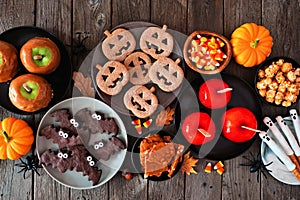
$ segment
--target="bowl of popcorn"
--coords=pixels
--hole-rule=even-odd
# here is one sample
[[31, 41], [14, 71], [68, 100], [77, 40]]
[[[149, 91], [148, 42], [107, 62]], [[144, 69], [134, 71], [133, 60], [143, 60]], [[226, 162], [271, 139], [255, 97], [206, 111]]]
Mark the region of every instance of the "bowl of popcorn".
[[300, 81], [300, 67], [298, 63], [294, 60], [290, 58], [286, 57], [276, 57], [269, 59], [264, 62], [259, 66], [255, 79], [255, 87], [257, 92], [262, 99], [266, 102], [272, 105], [287, 107], [291, 106], [294, 103], [299, 99]]
[[217, 33], [201, 30], [197, 30], [190, 34], [186, 40], [184, 46], [183, 52], [185, 61], [190, 68], [199, 73], [204, 74], [215, 74], [221, 72], [229, 64], [232, 54], [232, 49], [228, 39], [225, 37]]

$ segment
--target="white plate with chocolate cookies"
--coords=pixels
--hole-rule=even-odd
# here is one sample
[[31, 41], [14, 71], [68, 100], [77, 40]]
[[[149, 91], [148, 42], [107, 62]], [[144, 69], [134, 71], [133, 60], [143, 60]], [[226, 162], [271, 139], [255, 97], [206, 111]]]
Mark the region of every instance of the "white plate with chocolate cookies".
[[[104, 32], [105, 36], [96, 47], [91, 66], [91, 70], [94, 87], [102, 100], [120, 113], [144, 119], [155, 113], [158, 104], [166, 108], [179, 95], [182, 82], [184, 78], [184, 63], [182, 51], [174, 37], [168, 29], [166, 25], [162, 27], [151, 23], [143, 22], [129, 22], [118, 26], [109, 31]], [[136, 86], [144, 86], [137, 90]]]
[[112, 178], [119, 170], [125, 158], [128, 143], [126, 130], [124, 125], [117, 113], [104, 103], [95, 99], [87, 97], [74, 97], [63, 101], [57, 104], [48, 111], [42, 119], [39, 125], [36, 143], [38, 157], [46, 172], [56, 181], [68, 187], [79, 189], [90, 189], [104, 184]]

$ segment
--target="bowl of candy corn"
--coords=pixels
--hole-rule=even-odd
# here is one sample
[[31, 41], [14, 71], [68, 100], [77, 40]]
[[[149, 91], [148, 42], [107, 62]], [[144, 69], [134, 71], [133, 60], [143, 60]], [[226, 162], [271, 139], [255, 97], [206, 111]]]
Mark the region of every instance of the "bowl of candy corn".
[[185, 61], [190, 68], [199, 73], [204, 74], [215, 74], [220, 72], [227, 67], [230, 61], [232, 54], [232, 49], [228, 39], [220, 34], [213, 32], [201, 30], [197, 30], [190, 34], [186, 40], [184, 46], [184, 51], [183, 49], [184, 57]]

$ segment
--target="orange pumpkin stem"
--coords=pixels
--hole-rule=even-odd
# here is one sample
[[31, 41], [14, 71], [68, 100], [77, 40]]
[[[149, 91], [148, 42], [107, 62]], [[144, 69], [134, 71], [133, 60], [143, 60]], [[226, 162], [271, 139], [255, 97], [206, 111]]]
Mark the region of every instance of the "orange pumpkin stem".
[[10, 138], [5, 131], [1, 130], [1, 132], [4, 137], [6, 143], [8, 143], [10, 139]]
[[255, 48], [257, 47], [260, 40], [257, 38], [255, 40], [250, 42], [250, 47]]

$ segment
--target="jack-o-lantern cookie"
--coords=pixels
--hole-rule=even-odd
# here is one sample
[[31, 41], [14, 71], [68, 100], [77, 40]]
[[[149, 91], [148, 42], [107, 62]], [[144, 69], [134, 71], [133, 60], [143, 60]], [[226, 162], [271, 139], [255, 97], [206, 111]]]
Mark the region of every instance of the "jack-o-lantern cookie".
[[173, 91], [179, 87], [182, 82], [184, 77], [184, 73], [182, 69], [177, 65], [180, 61], [179, 57], [175, 62], [171, 59], [166, 57], [162, 57], [160, 58], [154, 62], [149, 71], [149, 76], [153, 83], [158, 84], [159, 88], [166, 92], [170, 92]]
[[156, 90], [153, 86], [150, 90], [144, 86], [139, 85], [131, 87], [125, 94], [124, 97], [124, 103], [127, 109], [129, 109], [136, 117], [140, 118], [144, 118], [148, 117], [154, 113], [158, 105], [158, 100], [156, 96], [152, 93]]
[[114, 95], [118, 94], [127, 83], [129, 80], [129, 74], [125, 66], [121, 63], [117, 61], [108, 61], [103, 67], [98, 64], [96, 66], [99, 70], [96, 77], [96, 82], [98, 87], [105, 93], [110, 95]]
[[149, 70], [151, 66], [151, 61], [150, 57], [146, 54], [142, 52], [136, 52], [131, 54], [125, 59], [124, 64], [127, 68], [129, 72], [130, 76], [130, 82], [135, 85], [143, 85], [149, 82], [150, 81], [149, 74]]
[[118, 28], [111, 33], [107, 30], [103, 33], [108, 37], [103, 41], [102, 45], [102, 49], [103, 53], [109, 60], [113, 60], [122, 61], [131, 53], [133, 52], [136, 46], [136, 42], [134, 37], [130, 31], [120, 28]]
[[165, 24], [162, 29], [158, 27], [151, 27], [146, 29], [142, 34], [140, 40], [140, 48], [146, 53], [150, 55], [154, 58], [157, 59], [160, 57], [166, 57], [170, 55], [173, 49], [173, 43], [174, 43], [172, 35], [167, 32], [166, 31], [167, 27]]

